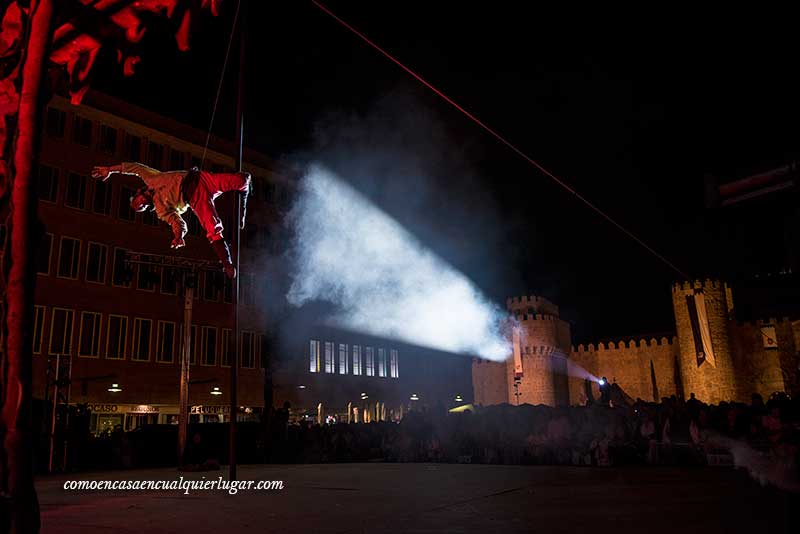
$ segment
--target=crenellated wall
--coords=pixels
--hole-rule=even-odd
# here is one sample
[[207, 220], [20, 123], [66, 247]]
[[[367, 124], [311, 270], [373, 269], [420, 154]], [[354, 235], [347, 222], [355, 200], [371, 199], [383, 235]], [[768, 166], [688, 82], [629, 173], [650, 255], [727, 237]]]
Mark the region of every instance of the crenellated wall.
[[[658, 340], [654, 338], [594, 344], [585, 345], [581, 344], [572, 349], [570, 358], [578, 368], [570, 376], [570, 398], [573, 403], [578, 402], [585, 390], [584, 379], [579, 375], [580, 368], [599, 378], [605, 376], [611, 381], [615, 381], [631, 397], [651, 401], [676, 394], [676, 360], [679, 353], [677, 339], [663, 337]], [[592, 390], [596, 396], [599, 392], [595, 383]]]

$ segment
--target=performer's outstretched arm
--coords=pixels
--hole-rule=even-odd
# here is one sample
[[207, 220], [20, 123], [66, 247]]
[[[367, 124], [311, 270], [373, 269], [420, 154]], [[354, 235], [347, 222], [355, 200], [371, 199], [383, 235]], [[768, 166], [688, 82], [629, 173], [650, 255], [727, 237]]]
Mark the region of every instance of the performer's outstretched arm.
[[143, 164], [134, 162], [125, 162], [112, 166], [95, 166], [92, 171], [92, 177], [99, 180], [105, 181], [113, 174], [123, 174], [136, 176], [141, 178], [154, 176], [160, 174], [160, 171]]

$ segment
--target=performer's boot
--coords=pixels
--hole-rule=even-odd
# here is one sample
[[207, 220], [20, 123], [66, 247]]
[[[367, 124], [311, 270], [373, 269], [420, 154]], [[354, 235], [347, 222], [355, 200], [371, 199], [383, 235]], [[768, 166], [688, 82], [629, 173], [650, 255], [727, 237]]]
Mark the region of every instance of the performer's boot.
[[224, 268], [226, 276], [231, 279], [236, 278], [236, 270], [232, 262], [229, 247], [224, 239], [219, 239], [211, 242], [212, 247]]

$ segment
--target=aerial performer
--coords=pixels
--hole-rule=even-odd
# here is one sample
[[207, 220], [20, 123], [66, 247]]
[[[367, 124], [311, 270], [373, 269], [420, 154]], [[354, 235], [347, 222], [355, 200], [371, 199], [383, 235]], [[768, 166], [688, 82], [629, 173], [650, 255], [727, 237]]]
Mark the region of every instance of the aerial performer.
[[185, 246], [184, 238], [187, 232], [187, 226], [182, 216], [190, 207], [198, 219], [212, 247], [223, 266], [226, 275], [232, 279], [237, 273], [231, 258], [229, 247], [222, 235], [223, 227], [222, 222], [216, 211], [215, 199], [225, 192], [238, 191], [242, 198], [242, 206], [240, 226], [243, 230], [245, 226], [247, 200], [251, 186], [251, 174], [246, 172], [228, 173], [215, 173], [199, 170], [196, 166], [189, 170], [169, 171], [162, 172], [140, 163], [121, 163], [114, 166], [95, 166], [92, 171], [92, 177], [104, 181], [114, 174], [120, 174], [138, 176], [146, 185], [138, 189], [130, 199], [130, 206], [137, 214], [154, 210], [157, 217], [171, 226], [173, 237], [170, 247], [174, 250]]

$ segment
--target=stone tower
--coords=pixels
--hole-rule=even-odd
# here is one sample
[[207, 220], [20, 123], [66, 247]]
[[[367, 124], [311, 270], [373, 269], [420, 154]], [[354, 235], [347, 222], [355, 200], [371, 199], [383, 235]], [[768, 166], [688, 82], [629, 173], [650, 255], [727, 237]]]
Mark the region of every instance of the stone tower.
[[[728, 286], [720, 281], [708, 280], [702, 281], [686, 282], [672, 285], [672, 294], [679, 348], [678, 364], [680, 371], [683, 394], [687, 399], [692, 392], [703, 402], [714, 403], [738, 399], [735, 368], [731, 348], [729, 315], [732, 310], [732, 298]], [[706, 312], [713, 356], [713, 361], [709, 359], [698, 363], [698, 343], [692, 325], [690, 306], [686, 299], [697, 293], [701, 293]]]

